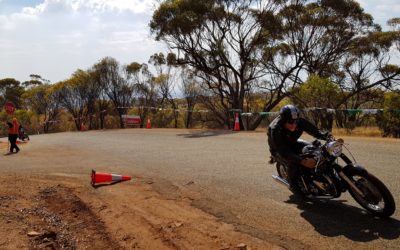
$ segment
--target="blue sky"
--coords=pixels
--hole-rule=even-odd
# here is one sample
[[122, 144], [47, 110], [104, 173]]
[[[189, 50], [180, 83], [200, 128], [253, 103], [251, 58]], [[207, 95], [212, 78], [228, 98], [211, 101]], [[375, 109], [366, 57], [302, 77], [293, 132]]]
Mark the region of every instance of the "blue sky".
[[18, 12], [24, 7], [34, 7], [44, 1], [40, 0], [0, 0], [0, 14], [6, 14]]
[[[123, 64], [134, 62], [142, 63], [147, 62], [150, 56], [155, 53], [166, 50], [164, 45], [155, 41], [150, 37], [148, 25], [153, 11], [156, 6], [157, 0], [0, 0], [0, 79], [7, 78], [14, 78], [22, 82], [29, 79], [29, 74], [38, 74], [52, 82], [56, 82], [67, 79], [78, 69], [87, 69], [104, 57], [111, 56]], [[372, 14], [376, 21], [384, 27], [387, 20], [394, 17], [400, 17], [400, 0], [395, 0], [360, 0], [359, 2], [366, 12]]]

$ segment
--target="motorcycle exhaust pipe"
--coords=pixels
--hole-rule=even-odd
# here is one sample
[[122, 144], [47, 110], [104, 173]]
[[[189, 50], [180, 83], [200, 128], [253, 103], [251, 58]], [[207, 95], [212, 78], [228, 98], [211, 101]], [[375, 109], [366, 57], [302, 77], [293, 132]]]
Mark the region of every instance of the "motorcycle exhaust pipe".
[[329, 200], [335, 198], [334, 196], [330, 195], [328, 196], [312, 196], [312, 198], [321, 199], [321, 200], [325, 199]]
[[272, 175], [272, 178], [279, 183], [286, 186], [287, 187], [291, 186], [290, 185], [286, 180], [276, 175]]

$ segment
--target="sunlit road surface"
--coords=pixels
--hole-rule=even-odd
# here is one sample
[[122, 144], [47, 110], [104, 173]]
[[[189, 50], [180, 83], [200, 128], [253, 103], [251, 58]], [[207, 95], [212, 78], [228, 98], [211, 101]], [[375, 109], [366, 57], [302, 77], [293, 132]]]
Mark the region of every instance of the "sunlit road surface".
[[[51, 171], [78, 174], [89, 174], [91, 169], [122, 171], [126, 169], [140, 176], [152, 178], [157, 182], [167, 182], [172, 184], [170, 188], [162, 188], [161, 192], [174, 193], [173, 185], [180, 186], [197, 192], [202, 195], [194, 201], [194, 205], [234, 225], [240, 230], [290, 249], [400, 249], [400, 213], [398, 209], [391, 219], [383, 220], [375, 218], [368, 214], [346, 193], [337, 200], [325, 202], [301, 202], [292, 199], [289, 191], [271, 178], [276, 168], [267, 164], [268, 155], [265, 132], [244, 132], [159, 129], [126, 129], [116, 130], [65, 133], [31, 136], [31, 141], [23, 146], [19, 156], [2, 156], [2, 172], [28, 171], [50, 171], [46, 169], [40, 169], [39, 161], [47, 159], [36, 159], [36, 164], [30, 164], [24, 155], [34, 156], [36, 150], [46, 150], [51, 154], [60, 154], [59, 161], [67, 162], [70, 157], [79, 157], [81, 165], [64, 168], [57, 168], [57, 161], [53, 165]], [[400, 140], [376, 138], [343, 138], [359, 164], [364, 166], [385, 183], [392, 193], [399, 208], [400, 206], [399, 164], [400, 160]], [[68, 149], [70, 153], [63, 153], [63, 149]], [[16, 166], [11, 164], [20, 161]], [[2, 144], [6, 143], [5, 137]]]

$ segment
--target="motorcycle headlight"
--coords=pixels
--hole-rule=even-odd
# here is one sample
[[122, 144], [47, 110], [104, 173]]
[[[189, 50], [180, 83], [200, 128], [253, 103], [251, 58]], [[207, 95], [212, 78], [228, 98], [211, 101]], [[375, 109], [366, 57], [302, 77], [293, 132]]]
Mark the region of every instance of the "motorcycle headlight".
[[328, 153], [333, 156], [336, 157], [340, 156], [342, 152], [342, 143], [338, 141], [331, 141], [333, 142], [329, 142], [326, 147]]

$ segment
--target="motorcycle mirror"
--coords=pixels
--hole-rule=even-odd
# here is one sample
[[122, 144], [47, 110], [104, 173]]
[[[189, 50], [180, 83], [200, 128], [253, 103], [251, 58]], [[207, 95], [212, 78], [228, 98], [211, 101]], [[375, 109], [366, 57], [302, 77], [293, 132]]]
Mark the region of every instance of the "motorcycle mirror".
[[340, 142], [338, 143], [342, 144], [344, 143], [344, 140], [341, 138], [340, 138], [336, 140], [338, 141], [336, 142]]

